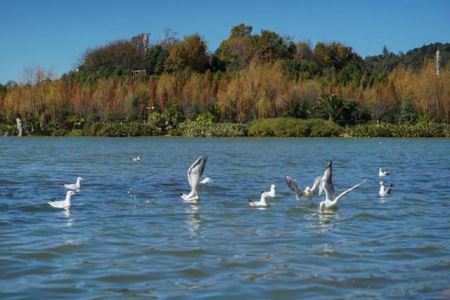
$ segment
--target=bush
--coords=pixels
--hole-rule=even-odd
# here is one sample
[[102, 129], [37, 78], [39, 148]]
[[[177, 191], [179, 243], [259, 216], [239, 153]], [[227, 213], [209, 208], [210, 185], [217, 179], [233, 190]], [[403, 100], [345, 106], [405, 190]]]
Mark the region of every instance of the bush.
[[344, 130], [338, 125], [332, 122], [319, 119], [311, 119], [281, 118], [269, 118], [254, 121], [250, 124], [249, 131], [249, 136], [258, 136], [263, 137], [267, 136], [286, 137], [322, 137], [339, 136]]
[[246, 124], [232, 123], [207, 123], [187, 120], [182, 123], [174, 130], [170, 131], [170, 135], [176, 135], [190, 137], [240, 137], [247, 136], [248, 132], [248, 127]]
[[142, 136], [153, 136], [161, 134], [157, 127], [152, 124], [144, 123], [130, 122], [132, 123], [96, 123], [92, 124], [83, 130], [82, 135], [85, 136], [98, 136], [119, 137]]
[[441, 123], [441, 124], [430, 122], [425, 123], [409, 124], [402, 124], [380, 123], [381, 124], [372, 123], [351, 127], [346, 129], [346, 135], [352, 137], [450, 137], [450, 124]]
[[17, 129], [16, 125], [0, 124], [0, 136], [15, 136], [19, 133], [17, 133]]

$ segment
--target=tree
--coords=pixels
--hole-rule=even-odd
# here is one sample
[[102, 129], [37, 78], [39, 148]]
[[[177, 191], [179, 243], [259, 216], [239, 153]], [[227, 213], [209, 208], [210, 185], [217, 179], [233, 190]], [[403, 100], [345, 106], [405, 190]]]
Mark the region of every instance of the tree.
[[339, 98], [338, 99], [337, 95], [332, 94], [334, 95], [326, 95], [321, 98], [316, 104], [315, 108], [320, 112], [325, 114], [328, 116], [328, 120], [333, 122], [338, 119], [344, 106], [344, 102]]
[[296, 49], [294, 43], [288, 38], [284, 38], [274, 32], [266, 30], [262, 30], [260, 35], [253, 36], [253, 42], [255, 50], [255, 54], [256, 58], [263, 62], [272, 62], [278, 59], [292, 59]]
[[238, 70], [248, 66], [250, 62], [254, 55], [254, 52], [251, 33], [253, 28], [244, 24], [240, 24], [233, 27], [231, 31], [230, 36], [224, 41], [220, 45], [216, 53], [218, 58], [226, 64], [227, 69], [234, 70]]
[[200, 36], [195, 34], [185, 37], [185, 39], [175, 44], [170, 48], [168, 57], [165, 63], [165, 68], [169, 71], [180, 71], [186, 69], [190, 69], [197, 72], [204, 72], [208, 67], [208, 56], [206, 51], [207, 47], [205, 42]]
[[154, 74], [158, 75], [162, 74], [165, 70], [165, 65], [167, 58], [169, 55], [167, 48], [166, 48], [161, 45], [155, 45], [150, 47], [146, 54], [145, 61], [146, 68], [149, 74]]

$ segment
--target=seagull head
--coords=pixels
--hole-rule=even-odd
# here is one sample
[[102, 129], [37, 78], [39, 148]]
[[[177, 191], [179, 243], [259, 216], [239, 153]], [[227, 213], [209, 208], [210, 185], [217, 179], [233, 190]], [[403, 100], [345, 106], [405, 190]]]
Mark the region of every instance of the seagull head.
[[77, 177], [77, 180], [85, 180], [81, 177]]
[[271, 190], [273, 190], [277, 187], [276, 186], [275, 184], [271, 184]]
[[74, 191], [68, 191], [67, 194], [68, 195], [72, 196], [76, 194], [75, 193]]

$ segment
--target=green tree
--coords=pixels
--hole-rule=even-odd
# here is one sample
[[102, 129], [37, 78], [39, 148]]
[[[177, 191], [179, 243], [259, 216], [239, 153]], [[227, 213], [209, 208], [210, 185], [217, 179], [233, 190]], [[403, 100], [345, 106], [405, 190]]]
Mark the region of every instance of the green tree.
[[290, 39], [281, 37], [281, 36], [274, 32], [266, 30], [262, 30], [260, 35], [253, 36], [253, 41], [255, 52], [256, 58], [263, 62], [270, 62], [274, 61], [278, 59], [292, 59], [296, 49], [294, 43]]
[[154, 45], [149, 48], [149, 49], [146, 54], [145, 60], [146, 64], [146, 68], [149, 73], [149, 74], [153, 74], [160, 75], [164, 72], [165, 68], [165, 64], [168, 56], [169, 56], [169, 53], [167, 49], [161, 45]]
[[326, 95], [324, 96], [316, 103], [315, 108], [317, 110], [321, 113], [327, 115], [329, 121], [333, 121], [333, 122], [339, 119], [341, 112], [344, 106], [344, 101], [339, 98], [335, 95], [334, 94], [332, 95]]

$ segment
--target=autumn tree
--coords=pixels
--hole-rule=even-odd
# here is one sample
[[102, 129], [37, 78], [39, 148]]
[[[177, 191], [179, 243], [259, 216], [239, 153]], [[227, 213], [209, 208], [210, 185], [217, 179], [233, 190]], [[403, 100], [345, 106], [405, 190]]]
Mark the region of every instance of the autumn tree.
[[229, 37], [221, 43], [217, 51], [217, 55], [220, 60], [224, 62], [228, 69], [235, 70], [241, 69], [249, 65], [250, 62], [254, 55], [254, 49], [252, 39], [252, 26], [248, 26], [244, 24], [240, 24], [231, 28], [231, 32]]
[[181, 41], [175, 44], [170, 48], [168, 57], [165, 63], [165, 68], [169, 71], [181, 71], [185, 69], [189, 69], [193, 71], [200, 72], [204, 72], [208, 67], [208, 62], [207, 47], [205, 42], [199, 35], [195, 34], [186, 37]]

